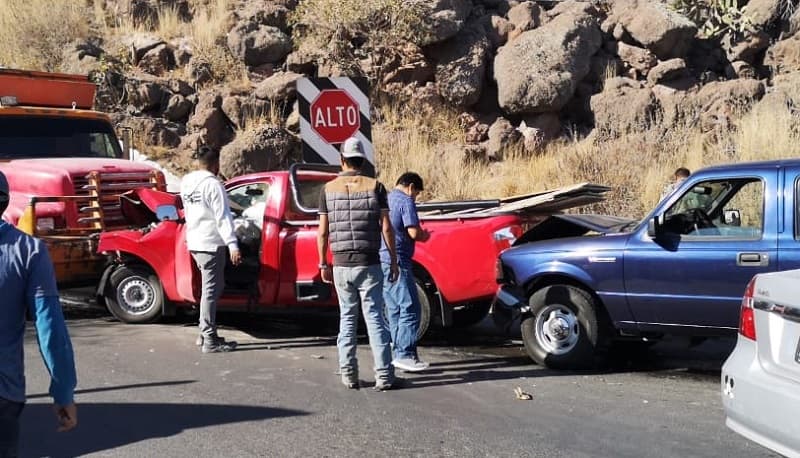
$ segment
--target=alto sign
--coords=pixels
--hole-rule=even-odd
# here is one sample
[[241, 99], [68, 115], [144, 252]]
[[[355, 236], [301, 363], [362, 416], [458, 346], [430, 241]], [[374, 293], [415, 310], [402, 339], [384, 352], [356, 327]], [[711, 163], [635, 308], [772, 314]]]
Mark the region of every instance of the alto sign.
[[310, 124], [312, 129], [325, 141], [330, 144], [342, 143], [357, 132], [361, 125], [361, 117], [358, 104], [344, 89], [328, 89], [320, 92], [310, 105]]
[[369, 96], [369, 87], [367, 79], [362, 77], [325, 77], [321, 78], [299, 78], [296, 83], [299, 122], [304, 162], [309, 163], [340, 165], [340, 146], [350, 137], [357, 137], [362, 143], [368, 162], [362, 171], [372, 176], [375, 162], [374, 147], [372, 143]]

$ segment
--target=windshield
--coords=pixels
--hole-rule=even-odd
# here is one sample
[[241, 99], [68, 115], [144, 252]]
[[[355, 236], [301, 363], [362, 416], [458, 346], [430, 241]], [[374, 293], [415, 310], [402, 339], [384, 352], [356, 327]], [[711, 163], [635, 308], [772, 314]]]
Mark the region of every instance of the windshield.
[[75, 157], [123, 158], [122, 150], [110, 125], [103, 120], [89, 119], [79, 119], [60, 117], [6, 116], [0, 116], [0, 159], [56, 158]]

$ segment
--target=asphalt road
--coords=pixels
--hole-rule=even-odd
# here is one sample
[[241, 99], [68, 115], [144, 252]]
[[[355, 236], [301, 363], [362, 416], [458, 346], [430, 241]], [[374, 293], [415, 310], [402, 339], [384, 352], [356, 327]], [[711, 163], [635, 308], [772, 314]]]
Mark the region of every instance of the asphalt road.
[[[79, 427], [71, 433], [57, 434], [47, 395], [48, 380], [30, 331], [26, 347], [29, 402], [23, 415], [22, 457], [79, 456], [161, 457], [428, 456], [458, 457], [491, 456], [572, 457], [755, 457], [775, 456], [726, 429], [719, 394], [719, 371], [733, 341], [713, 341], [690, 349], [681, 341], [670, 341], [639, 354], [619, 359], [612, 369], [597, 373], [566, 373], [549, 371], [531, 363], [518, 343], [477, 330], [451, 333], [425, 343], [419, 352], [432, 365], [428, 372], [405, 376], [405, 388], [388, 392], [372, 391], [371, 355], [365, 341], [358, 347], [363, 389], [350, 392], [340, 384], [336, 371], [335, 320], [221, 314], [223, 336], [240, 341], [239, 352], [204, 355], [192, 344], [197, 333], [190, 317], [163, 324], [136, 326], [117, 323], [101, 312], [69, 308], [68, 315], [79, 374]], [[513, 391], [517, 387], [532, 395], [532, 400], [517, 400]]]

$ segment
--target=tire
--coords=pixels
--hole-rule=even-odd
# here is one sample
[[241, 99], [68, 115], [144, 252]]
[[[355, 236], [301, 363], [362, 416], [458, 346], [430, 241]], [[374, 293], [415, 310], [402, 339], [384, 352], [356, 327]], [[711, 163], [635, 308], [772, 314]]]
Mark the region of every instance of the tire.
[[421, 281], [415, 277], [415, 282], [420, 303], [420, 313], [419, 326], [417, 330], [417, 341], [420, 341], [429, 331], [431, 320], [431, 300]]
[[597, 305], [591, 295], [583, 289], [570, 285], [551, 285], [536, 291], [529, 299], [530, 313], [524, 317], [521, 326], [522, 336], [526, 352], [538, 364], [554, 369], [582, 370], [596, 368], [601, 364], [606, 353], [608, 328], [604, 322], [599, 322]]
[[116, 269], [110, 276], [108, 286], [105, 294], [106, 304], [111, 314], [122, 322], [135, 324], [148, 323], [155, 321], [161, 317], [163, 311], [164, 299], [163, 290], [158, 278], [150, 268], [140, 265], [123, 265]]

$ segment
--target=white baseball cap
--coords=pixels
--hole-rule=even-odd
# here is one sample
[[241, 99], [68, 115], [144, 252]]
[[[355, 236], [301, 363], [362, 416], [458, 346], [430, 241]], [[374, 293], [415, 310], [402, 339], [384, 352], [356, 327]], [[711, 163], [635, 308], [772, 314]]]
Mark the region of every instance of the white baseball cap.
[[366, 156], [362, 142], [358, 138], [350, 137], [342, 144], [341, 151], [342, 156], [346, 158], [366, 158]]

